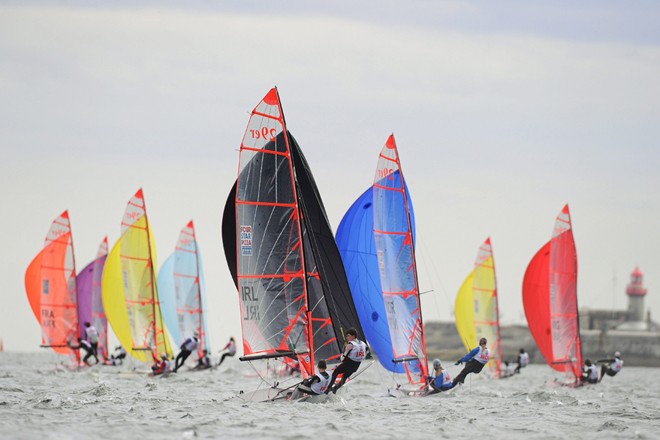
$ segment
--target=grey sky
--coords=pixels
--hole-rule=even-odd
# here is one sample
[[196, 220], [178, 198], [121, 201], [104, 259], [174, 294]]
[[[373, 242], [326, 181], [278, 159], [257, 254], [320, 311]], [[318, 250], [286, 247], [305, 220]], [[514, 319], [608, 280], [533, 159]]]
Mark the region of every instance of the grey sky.
[[470, 2], [288, 2], [282, 10], [281, 2], [184, 2], [112, 2], [112, 7], [85, 7], [86, 2], [0, 2], [0, 171], [3, 242], [1, 273], [0, 334], [7, 349], [37, 350], [40, 332], [24, 296], [23, 275], [28, 263], [40, 249], [51, 221], [64, 209], [70, 209], [78, 270], [92, 260], [104, 234], [114, 244], [126, 201], [143, 186], [160, 264], [172, 250], [180, 230], [191, 217], [195, 221], [206, 274], [211, 336], [218, 347], [229, 335], [240, 336], [238, 301], [221, 251], [220, 224], [222, 207], [237, 170], [238, 148], [250, 111], [272, 85], [279, 87], [288, 126], [299, 142], [315, 174], [333, 229], [356, 197], [371, 183], [379, 151], [391, 131], [395, 134], [416, 211], [418, 231], [418, 263], [422, 289], [435, 291], [423, 297], [424, 318], [449, 320], [456, 291], [471, 268], [481, 241], [491, 235], [495, 257], [503, 323], [524, 322], [520, 288], [527, 262], [550, 237], [555, 216], [569, 202], [579, 255], [579, 304], [595, 308], [626, 307], [624, 289], [633, 268], [639, 264], [650, 292], [646, 301], [654, 316], [660, 315], [660, 172], [660, 33], [655, 22], [660, 8], [655, 2], [634, 2], [634, 9], [619, 2]]

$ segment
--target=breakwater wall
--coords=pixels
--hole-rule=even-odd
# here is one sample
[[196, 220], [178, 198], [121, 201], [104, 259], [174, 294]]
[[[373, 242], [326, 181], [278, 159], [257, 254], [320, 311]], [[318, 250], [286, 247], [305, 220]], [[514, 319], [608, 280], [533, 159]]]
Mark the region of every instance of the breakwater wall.
[[[626, 366], [647, 366], [660, 367], [660, 332], [640, 332], [611, 330], [606, 332], [595, 330], [581, 330], [581, 336], [583, 357], [594, 360], [612, 357], [615, 351], [620, 351]], [[439, 358], [444, 362], [452, 362], [463, 356], [467, 352], [452, 322], [425, 322], [425, 331], [428, 355], [430, 359]], [[520, 348], [524, 348], [529, 354], [532, 363], [545, 363], [544, 359], [536, 346], [527, 326], [519, 325], [501, 326], [501, 334], [502, 356], [503, 360], [515, 361]]]

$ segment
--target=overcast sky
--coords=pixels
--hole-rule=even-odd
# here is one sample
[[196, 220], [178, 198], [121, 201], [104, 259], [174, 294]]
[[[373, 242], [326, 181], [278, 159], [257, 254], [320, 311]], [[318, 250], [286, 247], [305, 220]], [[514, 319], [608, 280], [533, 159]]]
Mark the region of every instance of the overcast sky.
[[570, 205], [578, 254], [579, 305], [601, 309], [626, 308], [625, 286], [635, 265], [645, 273], [648, 309], [660, 321], [660, 31], [658, 2], [567, 1], [549, 2], [509, 1], [214, 2], [215, 1], [115, 1], [107, 6], [88, 7], [86, 2], [0, 2], [0, 189], [2, 241], [0, 273], [0, 335], [7, 350], [38, 351], [41, 331], [30, 310], [23, 286], [24, 269], [39, 251], [52, 220], [66, 208], [70, 212], [78, 270], [92, 260], [104, 235], [115, 243], [126, 202], [142, 186], [157, 244], [158, 266], [172, 252], [180, 229], [192, 218], [195, 222], [205, 270], [212, 343], [219, 349], [230, 335], [241, 336], [238, 299], [225, 262], [221, 239], [221, 212], [237, 172], [239, 147], [251, 109], [272, 86], [278, 86], [288, 126], [310, 163], [334, 230], [351, 203], [371, 184], [380, 150], [390, 132], [394, 132], [416, 213], [418, 268], [422, 290], [434, 290], [422, 297], [424, 320], [451, 320], [455, 294], [473, 265], [480, 244], [490, 235], [495, 256], [502, 323], [525, 323], [521, 297], [522, 278], [529, 260], [551, 236], [554, 219], [566, 202]]

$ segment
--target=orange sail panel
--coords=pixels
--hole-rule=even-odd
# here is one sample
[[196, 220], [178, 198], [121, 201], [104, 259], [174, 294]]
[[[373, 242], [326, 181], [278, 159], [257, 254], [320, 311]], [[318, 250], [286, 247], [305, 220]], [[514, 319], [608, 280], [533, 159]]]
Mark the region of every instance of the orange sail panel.
[[529, 263], [523, 281], [523, 302], [526, 316], [530, 330], [541, 352], [549, 366], [558, 371], [564, 372], [573, 379], [578, 379], [581, 373], [582, 359], [578, 317], [577, 292], [577, 257], [568, 205], [566, 204], [556, 220], [551, 240], [540, 249]]
[[71, 230], [68, 212], [64, 212], [54, 220], [48, 233], [42, 250], [29, 265], [25, 275], [25, 281], [26, 291], [31, 307], [41, 326], [42, 338], [42, 346], [49, 347], [61, 354], [71, 354], [72, 352], [68, 345], [76, 341], [79, 331], [76, 277], [75, 263]]

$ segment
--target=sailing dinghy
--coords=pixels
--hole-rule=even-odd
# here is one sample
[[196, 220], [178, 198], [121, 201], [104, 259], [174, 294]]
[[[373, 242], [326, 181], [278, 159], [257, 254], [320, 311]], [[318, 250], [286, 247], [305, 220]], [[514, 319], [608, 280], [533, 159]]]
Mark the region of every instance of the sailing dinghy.
[[490, 377], [499, 378], [501, 374], [501, 351], [497, 288], [493, 253], [490, 238], [487, 238], [479, 249], [473, 269], [465, 279], [457, 294], [455, 302], [455, 322], [458, 333], [466, 349], [470, 351], [478, 344], [478, 340], [483, 337], [487, 338], [490, 355], [490, 359], [486, 366]]
[[[99, 361], [109, 362], [107, 339], [107, 321], [103, 307], [101, 293], [101, 279], [108, 251], [108, 242], [106, 236], [99, 247], [96, 258], [85, 267], [77, 276], [77, 285], [79, 312], [79, 323], [90, 322], [93, 327], [97, 330], [99, 339], [98, 344], [98, 351]], [[86, 336], [84, 327], [80, 326], [81, 338], [85, 338]]]
[[192, 336], [194, 332], [198, 333], [200, 342], [197, 351], [198, 360], [202, 358], [204, 349], [211, 353], [211, 349], [209, 345], [205, 311], [205, 292], [201, 258], [196, 238], [194, 225], [192, 219], [181, 229], [174, 251], [165, 261], [158, 274], [158, 290], [162, 314], [170, 335], [178, 346], [182, 344], [186, 338]]
[[541, 353], [550, 367], [557, 371], [565, 373], [567, 377], [566, 385], [578, 386], [582, 365], [582, 356], [578, 317], [577, 290], [577, 257], [568, 205], [566, 204], [556, 219], [551, 239], [537, 252], [528, 265], [524, 276], [522, 292], [525, 313], [530, 331]]
[[[306, 159], [296, 141], [287, 129], [277, 89], [273, 87], [252, 111], [240, 148], [238, 177], [228, 197], [223, 216], [223, 243], [228, 266], [239, 294], [244, 356], [239, 360], [251, 362], [261, 360], [289, 358], [297, 361], [303, 378], [314, 375], [317, 360], [324, 359], [330, 364], [338, 362], [343, 348], [343, 332], [352, 326], [363, 335], [340, 257], [319, 192]], [[287, 395], [292, 389], [280, 388], [261, 377], [267, 388], [240, 395], [245, 400], [260, 401], [273, 400]]]
[[77, 344], [77, 339], [80, 333], [80, 328], [78, 316], [78, 299], [73, 241], [68, 211], [64, 211], [52, 223], [45, 240], [43, 248], [31, 262], [28, 267], [25, 274], [25, 286], [28, 299], [32, 310], [41, 327], [42, 341], [41, 347], [48, 347], [57, 353], [69, 356], [73, 364], [77, 366], [80, 359], [79, 351], [70, 349], [70, 345]]
[[145, 363], [156, 362], [163, 353], [171, 358], [172, 354], [169, 337], [163, 324], [158, 297], [155, 272], [155, 249], [152, 232], [148, 221], [145, 200], [141, 188], [128, 202], [121, 225], [121, 235], [107, 257], [102, 277], [102, 299], [107, 319], [119, 341], [129, 354], [134, 358]]
[[415, 231], [413, 208], [403, 174], [394, 136], [390, 135], [380, 153], [373, 184], [347, 211], [337, 231], [337, 240], [366, 338], [382, 366], [392, 373], [398, 385], [389, 391], [392, 396], [416, 396], [427, 395], [426, 378], [428, 374], [428, 364], [419, 294], [414, 245]]

